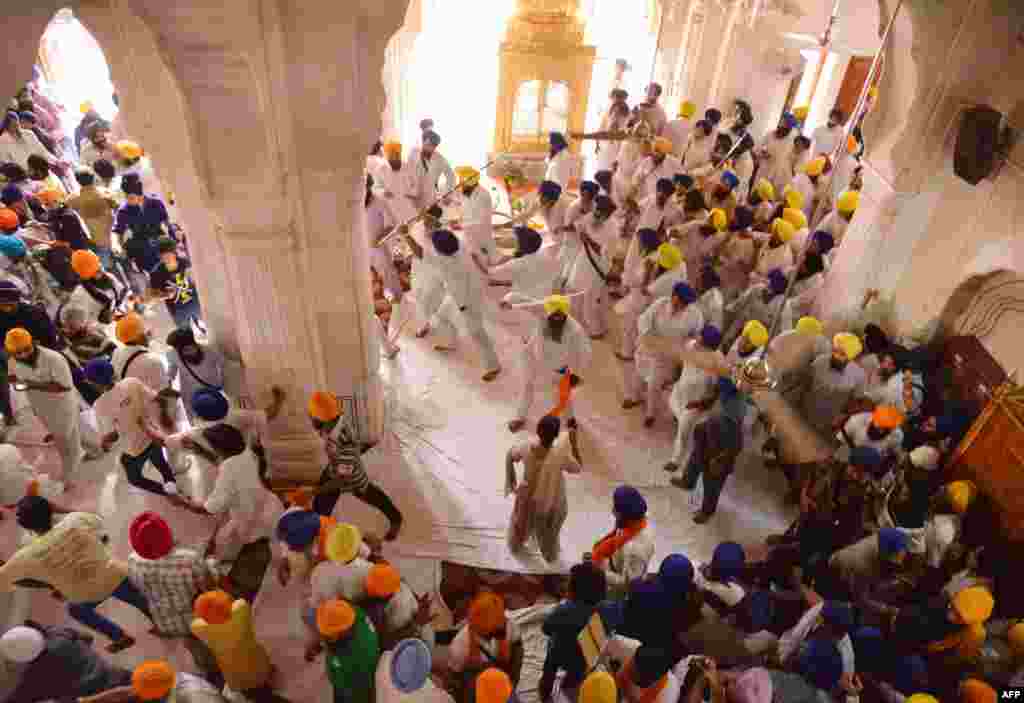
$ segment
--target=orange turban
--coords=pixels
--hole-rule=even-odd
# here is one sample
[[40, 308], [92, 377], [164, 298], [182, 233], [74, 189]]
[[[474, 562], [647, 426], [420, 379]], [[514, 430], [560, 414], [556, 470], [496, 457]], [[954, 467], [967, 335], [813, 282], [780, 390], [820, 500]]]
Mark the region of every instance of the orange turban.
[[380, 563], [373, 566], [368, 573], [365, 586], [368, 595], [373, 598], [387, 598], [398, 592], [401, 585], [401, 578], [397, 569], [386, 563]]
[[98, 256], [94, 252], [84, 249], [77, 250], [72, 254], [71, 261], [72, 268], [81, 279], [88, 280], [93, 278], [98, 274], [101, 269], [101, 262]]
[[974, 678], [968, 678], [960, 684], [960, 694], [961, 700], [965, 703], [997, 703], [998, 699], [998, 695], [995, 689], [985, 682]]
[[872, 424], [881, 429], [886, 429], [891, 430], [900, 427], [904, 421], [904, 415], [896, 407], [885, 405], [879, 405], [875, 409], [872, 415]]
[[156, 701], [166, 698], [174, 688], [176, 677], [175, 671], [166, 661], [158, 660], [150, 660], [142, 663], [136, 667], [132, 675], [132, 689], [138, 699], [144, 701]]
[[136, 313], [130, 312], [117, 321], [115, 328], [116, 338], [122, 343], [127, 344], [141, 339], [145, 334], [145, 325], [142, 317]]
[[205, 592], [197, 598], [194, 605], [194, 614], [196, 618], [200, 618], [212, 625], [222, 624], [230, 620], [234, 601], [228, 593], [221, 590]]
[[508, 703], [513, 691], [512, 683], [508, 675], [502, 670], [495, 668], [489, 668], [482, 672], [477, 678], [475, 689], [477, 703]]
[[16, 327], [7, 332], [4, 343], [6, 351], [12, 355], [28, 349], [32, 345], [33, 339], [30, 333], [22, 327]]
[[65, 197], [62, 193], [54, 189], [46, 189], [37, 193], [36, 196], [40, 203], [47, 207], [53, 207], [63, 201]]
[[970, 625], [985, 623], [990, 617], [994, 608], [994, 599], [989, 591], [981, 586], [972, 586], [961, 590], [954, 595], [951, 606], [965, 624]]
[[506, 623], [505, 605], [502, 596], [491, 591], [482, 591], [476, 595], [469, 606], [468, 619], [471, 629], [479, 635], [486, 637], [502, 629]]
[[0, 209], [0, 230], [8, 231], [15, 230], [20, 226], [20, 219], [15, 211], [5, 207]]
[[347, 634], [355, 623], [356, 613], [352, 606], [346, 601], [339, 599], [325, 601], [319, 606], [316, 613], [316, 619], [317, 629], [324, 638], [331, 640], [335, 640]]
[[308, 411], [312, 418], [325, 422], [330, 422], [341, 416], [341, 407], [337, 397], [330, 393], [322, 391], [318, 391], [313, 393], [309, 400]]

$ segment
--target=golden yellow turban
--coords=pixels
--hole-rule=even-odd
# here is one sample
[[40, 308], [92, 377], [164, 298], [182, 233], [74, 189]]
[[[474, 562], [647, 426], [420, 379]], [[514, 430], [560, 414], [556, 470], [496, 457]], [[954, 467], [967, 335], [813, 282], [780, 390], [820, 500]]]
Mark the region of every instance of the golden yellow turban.
[[308, 411], [310, 416], [315, 419], [324, 422], [330, 422], [341, 416], [341, 406], [339, 401], [335, 395], [324, 391], [317, 391], [312, 394], [308, 403]]
[[860, 191], [847, 190], [841, 194], [837, 201], [836, 207], [839, 212], [845, 214], [853, 214], [859, 207]]
[[391, 564], [381, 563], [373, 565], [367, 575], [365, 585], [367, 595], [372, 598], [387, 598], [398, 592], [401, 586], [401, 578], [399, 572]]
[[793, 108], [792, 113], [797, 119], [802, 122], [808, 118], [809, 112], [809, 106], [804, 105]]
[[115, 146], [115, 151], [120, 158], [130, 160], [140, 158], [144, 152], [140, 145], [135, 142], [126, 140], [121, 140]]
[[686, 119], [690, 119], [696, 114], [697, 108], [695, 104], [691, 101], [687, 100], [681, 103], [678, 112], [678, 117]]
[[769, 331], [763, 323], [756, 319], [750, 320], [744, 325], [742, 332], [743, 336], [756, 348], [762, 348], [769, 342]]
[[550, 316], [559, 313], [567, 316], [570, 314], [571, 304], [569, 298], [563, 295], [549, 295], [544, 302], [544, 309], [545, 315]]
[[394, 159], [400, 159], [402, 152], [402, 143], [395, 141], [388, 141], [383, 144], [382, 149], [384, 154], [389, 160]]
[[670, 271], [678, 267], [683, 261], [683, 255], [679, 248], [674, 245], [667, 243], [662, 243], [657, 250], [657, 263], [664, 269]]
[[142, 317], [136, 313], [130, 312], [117, 321], [115, 328], [116, 338], [121, 342], [125, 344], [131, 343], [142, 339], [145, 335], [145, 325]]
[[336, 640], [349, 632], [354, 624], [356, 617], [355, 611], [347, 601], [339, 599], [324, 601], [317, 609], [315, 621], [319, 632], [325, 639]]
[[770, 202], [775, 200], [775, 190], [773, 184], [765, 178], [759, 178], [755, 184], [755, 190], [759, 196], [763, 201]]
[[468, 622], [470, 627], [478, 636], [487, 637], [500, 630], [505, 626], [506, 622], [505, 604], [502, 596], [491, 591], [482, 591], [475, 596], [470, 604], [468, 612]]
[[71, 258], [71, 265], [73, 270], [81, 279], [88, 280], [93, 278], [101, 271], [101, 263], [99, 257], [92, 251], [84, 249], [74, 251]]
[[353, 561], [358, 554], [362, 543], [362, 537], [359, 529], [354, 525], [347, 523], [339, 523], [328, 534], [325, 551], [329, 560], [343, 564], [347, 564]]
[[977, 486], [972, 481], [960, 480], [947, 484], [945, 490], [947, 499], [953, 509], [957, 514], [961, 514], [965, 513], [976, 496], [978, 492]]
[[466, 184], [478, 182], [480, 177], [480, 172], [475, 168], [471, 166], [459, 166], [454, 169], [454, 171], [459, 180], [459, 183], [464, 185]]
[[800, 334], [815, 335], [822, 335], [824, 332], [824, 328], [821, 322], [817, 319], [811, 316], [804, 316], [799, 319], [795, 328]]
[[960, 683], [960, 696], [963, 703], [997, 703], [999, 696], [995, 689], [987, 683], [981, 680], [974, 678], [969, 678]]
[[860, 355], [863, 350], [863, 344], [858, 336], [848, 332], [836, 334], [833, 338], [833, 345], [841, 351], [846, 357], [848, 361], [853, 361]]
[[728, 216], [724, 209], [716, 208], [711, 210], [709, 217], [709, 221], [716, 230], [720, 232], [724, 231], [728, 226]]
[[808, 222], [803, 210], [791, 208], [786, 208], [783, 213], [783, 219], [791, 224], [797, 230], [808, 228]]
[[988, 620], [994, 608], [994, 598], [988, 590], [981, 586], [973, 586], [959, 590], [952, 600], [952, 606], [954, 610], [965, 624], [970, 625], [981, 624]]
[[789, 185], [787, 185], [784, 189], [783, 193], [787, 206], [794, 209], [802, 209], [804, 205], [805, 201], [803, 193]]
[[508, 703], [513, 694], [513, 685], [508, 675], [502, 670], [495, 668], [488, 668], [477, 677], [475, 685], [475, 698], [478, 703]]
[[790, 242], [793, 238], [796, 231], [793, 225], [789, 222], [781, 218], [776, 218], [772, 224], [772, 233], [777, 236], [780, 241], [784, 243]]
[[617, 686], [612, 675], [604, 671], [596, 671], [587, 676], [579, 690], [579, 703], [617, 703]]
[[937, 698], [929, 694], [923, 693], [916, 693], [905, 699], [905, 703], [940, 703]]
[[653, 149], [656, 154], [667, 155], [671, 153], [673, 148], [673, 144], [671, 140], [663, 137], [659, 137], [654, 140]]
[[87, 100], [80, 103], [80, 113], [85, 114], [93, 110], [94, 110], [94, 104], [90, 101]]
[[176, 679], [175, 671], [166, 661], [156, 660], [150, 660], [139, 664], [134, 670], [132, 676], [132, 689], [138, 699], [142, 701], [158, 701], [167, 697], [174, 687]]
[[16, 354], [30, 348], [33, 342], [32, 335], [24, 328], [17, 327], [8, 331], [5, 337], [5, 348], [8, 354]]
[[807, 162], [804, 167], [804, 171], [807, 175], [812, 177], [819, 176], [823, 173], [828, 162], [827, 157], [821, 156]]

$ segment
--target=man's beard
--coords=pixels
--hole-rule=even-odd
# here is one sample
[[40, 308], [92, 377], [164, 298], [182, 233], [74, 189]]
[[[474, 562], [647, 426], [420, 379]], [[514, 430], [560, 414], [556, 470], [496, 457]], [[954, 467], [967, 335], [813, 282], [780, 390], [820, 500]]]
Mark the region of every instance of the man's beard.
[[867, 430], [867, 436], [873, 441], [880, 441], [886, 437], [889, 433], [889, 430], [870, 425]]
[[470, 196], [473, 192], [475, 188], [475, 186], [466, 186], [462, 188], [462, 191], [465, 196]]
[[848, 361], [838, 361], [833, 358], [830, 361], [830, 365], [833, 370], [842, 372], [841, 371], [845, 370]]
[[896, 371], [895, 369], [891, 369], [879, 368], [879, 374], [882, 380], [886, 381], [890, 379], [895, 375]]
[[549, 338], [556, 342], [561, 343], [567, 321], [568, 320], [563, 320], [557, 321], [549, 319], [546, 328], [546, 333]]

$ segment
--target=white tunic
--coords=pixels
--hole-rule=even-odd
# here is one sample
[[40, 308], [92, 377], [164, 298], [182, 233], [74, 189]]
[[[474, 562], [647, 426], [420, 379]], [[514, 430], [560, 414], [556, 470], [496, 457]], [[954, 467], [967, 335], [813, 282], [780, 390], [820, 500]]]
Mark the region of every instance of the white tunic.
[[480, 273], [470, 258], [470, 254], [463, 245], [453, 256], [438, 256], [436, 260], [443, 277], [447, 295], [451, 297], [456, 305], [460, 308], [478, 304], [483, 300], [484, 293]]
[[[117, 379], [135, 378], [141, 381], [155, 393], [168, 387], [171, 382], [168, 372], [166, 359], [163, 355], [150, 351], [145, 347], [134, 345], [120, 346], [112, 353], [111, 362]], [[127, 365], [127, 375], [123, 372]]]
[[[601, 247], [600, 253], [593, 249], [588, 252], [584, 247], [579, 232], [568, 232], [562, 250], [571, 249], [569, 242], [575, 240], [578, 249], [568, 273], [568, 285], [570, 289], [584, 291], [596, 286], [603, 285], [604, 281], [601, 274], [607, 275], [611, 267], [610, 247], [614, 242], [617, 235], [617, 224], [609, 218], [599, 224], [592, 214], [585, 217], [577, 226]], [[600, 270], [600, 274], [595, 268], [595, 264]]]
[[445, 179], [445, 190], [449, 190], [457, 184], [453, 169], [447, 159], [441, 154], [435, 150], [425, 163], [422, 157], [422, 151], [418, 146], [410, 152], [407, 162], [403, 169], [409, 169], [414, 175], [420, 207], [425, 207], [436, 199], [439, 194], [441, 177]]
[[659, 207], [656, 195], [650, 195], [638, 203], [641, 211], [637, 226], [637, 230], [647, 228], [658, 230], [663, 225], [667, 229], [682, 222], [682, 212], [673, 200], [669, 198], [663, 207]]
[[404, 222], [413, 218], [416, 214], [416, 208], [414, 203], [418, 197], [418, 185], [416, 181], [414, 172], [406, 166], [396, 172], [388, 163], [375, 174], [374, 192], [377, 197], [381, 198], [397, 222]]
[[803, 407], [805, 418], [817, 427], [824, 430], [831, 430], [831, 424], [840, 414], [850, 399], [863, 388], [866, 378], [864, 370], [855, 363], [848, 363], [841, 372], [831, 368], [831, 354], [822, 354], [811, 363], [811, 383], [804, 397]]
[[512, 303], [542, 300], [553, 291], [561, 269], [560, 262], [554, 258], [538, 252], [513, 259], [491, 270], [491, 276], [497, 280], [511, 282], [512, 288], [505, 296], [506, 302]]
[[685, 153], [689, 137], [694, 123], [690, 119], [680, 118], [668, 122], [662, 132], [662, 136], [671, 140], [673, 147], [672, 154], [681, 160]]
[[724, 332], [724, 310], [725, 306], [724, 297], [720, 289], [716, 287], [706, 291], [698, 300], [697, 304], [703, 315], [705, 325], [714, 325], [720, 332]]
[[713, 133], [707, 137], [694, 133], [689, 136], [689, 141], [686, 147], [685, 156], [682, 162], [682, 167], [684, 172], [689, 172], [696, 168], [705, 166], [711, 162], [711, 157], [715, 144], [715, 135]]
[[212, 513], [228, 513], [236, 526], [243, 529], [252, 538], [268, 535], [273, 528], [269, 520], [264, 519], [263, 513], [268, 501], [273, 499], [273, 495], [261, 483], [258, 471], [258, 460], [250, 448], [246, 448], [243, 452], [222, 462], [216, 483], [205, 503], [205, 509]]
[[792, 133], [781, 139], [777, 138], [773, 132], [768, 135], [764, 141], [763, 153], [766, 157], [762, 165], [762, 176], [768, 179], [775, 188], [777, 196], [781, 197], [782, 190], [793, 179], [793, 137]]
[[[666, 296], [656, 300], [641, 315], [638, 321], [638, 330], [640, 335], [656, 335], [660, 337], [677, 339], [680, 343], [699, 334], [704, 322], [700, 308], [696, 305], [688, 305], [680, 312], [675, 312], [672, 308], [672, 297]], [[651, 357], [638, 350], [636, 357], [637, 370], [641, 377], [649, 383], [655, 379], [662, 368], [674, 364], [672, 360]]]
[[29, 389], [26, 394], [34, 412], [42, 421], [49, 432], [57, 436], [66, 436], [77, 426], [79, 413], [79, 397], [73, 383], [69, 362], [60, 353], [37, 345], [38, 355], [35, 366], [31, 366], [13, 357], [9, 357], [9, 370], [21, 380], [43, 384], [55, 382], [69, 389], [67, 392], [53, 393]]
[[671, 180], [677, 174], [683, 172], [682, 165], [678, 159], [670, 155], [665, 157], [660, 164], [656, 164], [652, 157], [645, 158], [637, 168], [633, 176], [633, 185], [637, 192], [638, 199], [656, 195], [657, 180], [664, 178]]
[[578, 373], [589, 365], [593, 348], [590, 339], [580, 324], [570, 316], [564, 328], [561, 342], [556, 342], [544, 333], [545, 322], [540, 322], [531, 340], [524, 348], [524, 354], [528, 363], [525, 368], [532, 368], [536, 371], [555, 372], [567, 367]]
[[564, 191], [568, 188], [575, 169], [575, 159], [568, 148], [564, 148], [556, 154], [554, 158], [548, 158], [545, 175], [545, 180], [557, 183]]
[[625, 596], [631, 582], [646, 575], [655, 550], [655, 539], [653, 523], [648, 519], [647, 526], [616, 552], [611, 557], [608, 561], [606, 572], [606, 577], [610, 597], [621, 598]]
[[843, 428], [847, 436], [855, 447], [872, 447], [884, 455], [895, 455], [900, 451], [904, 435], [902, 429], [897, 428], [880, 440], [874, 440], [869, 437], [867, 432], [872, 420], [872, 412], [865, 412], [856, 414], [849, 418]]
[[[690, 411], [686, 406], [690, 403], [709, 397], [717, 382], [718, 374], [710, 373], [698, 366], [691, 364], [685, 364], [679, 379], [673, 387], [668, 404], [677, 418]], [[686, 348], [691, 350], [702, 348], [697, 340], [692, 340], [686, 343]], [[715, 353], [724, 361], [724, 356], [719, 352]]]

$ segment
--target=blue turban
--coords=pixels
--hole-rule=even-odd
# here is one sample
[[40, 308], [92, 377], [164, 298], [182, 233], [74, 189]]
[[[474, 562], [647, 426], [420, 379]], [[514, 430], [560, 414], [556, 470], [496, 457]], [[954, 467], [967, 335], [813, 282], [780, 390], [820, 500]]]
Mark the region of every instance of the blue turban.
[[768, 284], [771, 291], [776, 295], [784, 293], [788, 284], [788, 279], [781, 269], [776, 268], [771, 270], [768, 274]]
[[208, 422], [214, 422], [222, 420], [227, 414], [229, 409], [228, 401], [222, 393], [214, 389], [203, 388], [194, 392], [191, 399], [191, 406], [195, 415]]
[[432, 663], [431, 651], [424, 641], [416, 638], [410, 638], [400, 641], [394, 648], [390, 665], [390, 676], [392, 684], [397, 690], [404, 694], [414, 693], [424, 686], [430, 675]]
[[822, 638], [815, 638], [808, 641], [799, 658], [797, 668], [804, 677], [817, 688], [830, 693], [838, 684], [843, 672], [842, 658], [834, 641]]
[[691, 589], [694, 578], [694, 568], [691, 561], [683, 554], [671, 554], [662, 561], [659, 571], [659, 579], [666, 592], [671, 595], [678, 597], [684, 596]]
[[849, 603], [833, 600], [826, 600], [821, 611], [821, 615], [824, 621], [831, 626], [839, 630], [847, 631], [853, 627], [854, 621], [854, 616], [852, 608]]
[[671, 179], [667, 178], [659, 178], [656, 183], [656, 191], [670, 195], [675, 192], [675, 185]]
[[427, 130], [422, 133], [422, 142], [431, 144], [436, 147], [441, 143], [441, 139], [439, 135], [432, 130]]
[[743, 600], [739, 616], [739, 623], [744, 631], [754, 633], [767, 629], [773, 624], [775, 607], [772, 592], [760, 589], [749, 592]]
[[0, 193], [0, 200], [5, 206], [9, 206], [24, 199], [24, 195], [22, 191], [18, 186], [9, 183]]
[[31, 112], [19, 112], [18, 116], [21, 121], [27, 121], [36, 122], [37, 120], [36, 116]]
[[683, 302], [687, 304], [693, 304], [697, 299], [697, 295], [693, 288], [684, 282], [678, 282], [673, 287], [672, 291], [674, 296], [679, 298]]
[[538, 232], [528, 227], [522, 226], [516, 226], [514, 232], [517, 242], [517, 255], [525, 255], [534, 253], [538, 251], [542, 244], [542, 237]]
[[446, 256], [453, 256], [459, 249], [459, 240], [452, 232], [446, 229], [442, 229], [431, 232], [431, 239], [437, 252]]
[[886, 645], [880, 630], [874, 627], [860, 627], [850, 635], [858, 668], [870, 673], [884, 665]]
[[733, 397], [738, 394], [738, 389], [733, 380], [726, 376], [720, 376], [718, 379], [718, 390], [720, 395], [727, 398]]
[[881, 528], [878, 533], [878, 545], [880, 554], [884, 556], [893, 556], [908, 549], [909, 545], [909, 540], [905, 532], [896, 528]]
[[6, 280], [0, 280], [0, 302], [11, 303], [15, 303], [21, 300], [22, 296], [22, 292], [21, 291], [14, 282]]
[[13, 235], [0, 235], [0, 253], [9, 258], [15, 259], [23, 257], [27, 254], [27, 248], [24, 242], [20, 237]]
[[870, 470], [878, 468], [881, 464], [883, 459], [882, 455], [877, 449], [867, 446], [859, 446], [851, 449], [849, 459], [849, 463], [860, 468]]
[[643, 518], [647, 512], [647, 504], [645, 499], [633, 486], [623, 485], [615, 489], [613, 496], [613, 510], [626, 520], [637, 520]]
[[559, 132], [550, 132], [549, 137], [549, 143], [551, 147], [556, 147], [562, 149], [567, 148], [568, 143], [564, 135]]
[[105, 386], [109, 386], [115, 384], [115, 373], [111, 361], [105, 357], [99, 357], [88, 361], [84, 367], [85, 378], [90, 381], [98, 385]]
[[662, 639], [665, 633], [665, 622], [666, 612], [673, 607], [677, 594], [669, 591], [660, 579], [637, 579], [630, 583], [628, 596], [622, 607], [622, 633], [644, 642]]
[[754, 222], [754, 214], [752, 210], [745, 206], [739, 206], [734, 210], [733, 221], [730, 228], [733, 231], [739, 231], [750, 228]]
[[642, 228], [637, 231], [637, 235], [640, 247], [642, 251], [647, 252], [653, 251], [659, 247], [661, 242], [660, 236], [656, 230], [649, 228]]
[[936, 418], [936, 427], [939, 434], [945, 437], [955, 437], [966, 431], [969, 427], [972, 421], [968, 413], [960, 409], [956, 409]]
[[285, 513], [278, 522], [276, 533], [279, 540], [285, 542], [292, 551], [301, 551], [311, 544], [318, 536], [320, 531], [320, 514], [310, 510], [295, 510]]
[[928, 667], [922, 655], [907, 655], [899, 658], [891, 662], [888, 668], [888, 681], [896, 690], [909, 697], [912, 693], [928, 689]]
[[742, 572], [745, 565], [745, 552], [741, 545], [735, 542], [723, 542], [716, 547], [713, 553], [711, 564], [711, 576], [714, 580], [726, 582], [738, 579]]
[[782, 122], [783, 124], [790, 129], [796, 128], [799, 124], [799, 122], [795, 115], [789, 112], [783, 113]]
[[584, 180], [580, 185], [580, 192], [589, 194], [593, 196], [596, 196], [600, 190], [600, 185], [594, 181]]
[[824, 254], [831, 250], [834, 246], [834, 239], [832, 235], [826, 231], [822, 230], [818, 230], [812, 235], [813, 239], [817, 244], [821, 254]]
[[560, 185], [552, 181], [544, 180], [539, 186], [538, 191], [541, 197], [542, 198], [548, 200], [557, 200], [563, 191]]
[[740, 182], [738, 177], [731, 171], [725, 171], [722, 175], [721, 180], [722, 184], [731, 190], [736, 188]]
[[702, 327], [701, 336], [702, 344], [707, 347], [713, 349], [717, 349], [722, 340], [722, 333], [716, 326], [709, 324]]
[[680, 186], [686, 189], [690, 189], [694, 183], [693, 177], [684, 173], [674, 174], [673, 181], [675, 185]]

